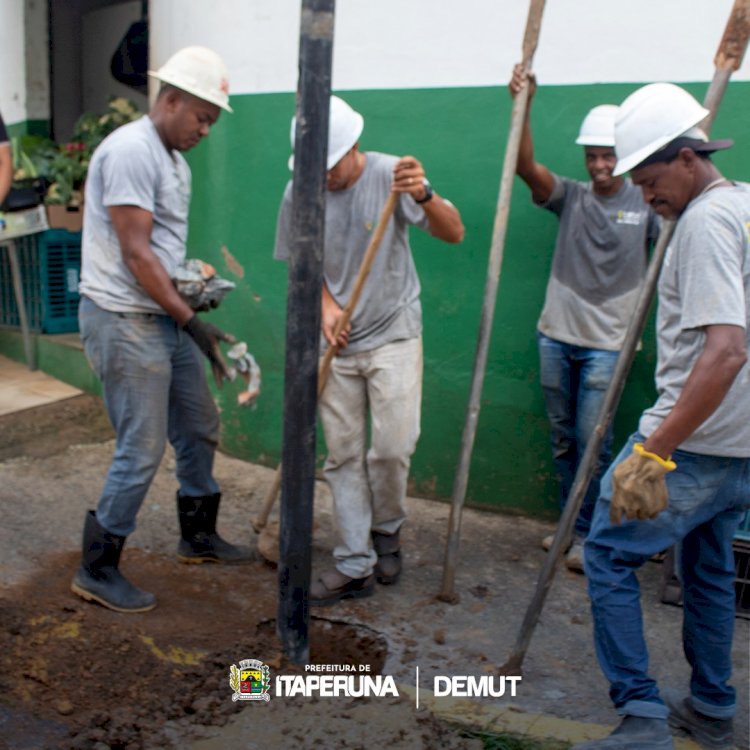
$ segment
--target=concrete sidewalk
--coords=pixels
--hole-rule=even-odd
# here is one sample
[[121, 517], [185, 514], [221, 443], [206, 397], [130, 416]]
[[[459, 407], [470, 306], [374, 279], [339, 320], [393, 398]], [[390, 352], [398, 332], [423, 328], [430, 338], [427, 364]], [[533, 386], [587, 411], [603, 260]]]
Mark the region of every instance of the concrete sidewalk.
[[0, 355], [0, 416], [52, 403], [79, 395], [83, 392], [46, 374], [40, 370], [31, 371], [26, 365]]

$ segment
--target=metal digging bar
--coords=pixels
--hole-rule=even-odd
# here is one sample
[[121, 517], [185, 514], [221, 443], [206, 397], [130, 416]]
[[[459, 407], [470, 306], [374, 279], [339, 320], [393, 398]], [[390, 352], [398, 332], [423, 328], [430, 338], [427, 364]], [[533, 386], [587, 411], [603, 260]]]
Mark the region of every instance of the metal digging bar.
[[285, 654], [295, 663], [309, 662], [309, 613], [307, 601], [310, 587], [315, 457], [318, 359], [325, 217], [326, 168], [334, 20], [334, 0], [302, 0], [294, 167], [292, 195], [291, 241], [289, 258], [282, 461], [283, 465], [278, 580], [279, 591], [277, 629]]
[[[455, 592], [455, 575], [459, 552], [461, 516], [465, 499], [474, 441], [477, 427], [490, 338], [505, 242], [511, 196], [521, 139], [523, 124], [527, 108], [529, 87], [525, 86], [514, 100], [510, 127], [504, 160], [487, 273], [471, 389], [462, 438], [461, 451], [454, 483], [441, 591], [437, 596], [442, 602], [457, 603], [459, 598]], [[530, 69], [539, 36], [545, 0], [531, 0], [523, 43], [523, 64], [526, 69]]]
[[[514, 647], [507, 661], [500, 668], [500, 674], [517, 675], [521, 673], [522, 663], [554, 577], [557, 565], [572, 535], [577, 515], [596, 468], [603, 438], [616, 410], [640, 340], [655, 292], [665, 252], [674, 231], [675, 221], [664, 221], [649, 266], [643, 288], [631, 321], [607, 392], [597, 419], [597, 424], [575, 476], [573, 486], [556, 531], [553, 542], [539, 576], [534, 594], [526, 612]], [[703, 104], [711, 112], [702, 123], [704, 130], [708, 133], [727, 86], [731, 72], [739, 68], [750, 37], [750, 0], [736, 0], [714, 61], [716, 69]]]
[[554, 577], [559, 559], [567, 548], [580, 507], [596, 468], [603, 438], [617, 408], [628, 375], [632, 365], [637, 344], [640, 339], [654, 294], [664, 255], [674, 229], [674, 222], [668, 221], [663, 223], [648, 269], [644, 285], [632, 318], [594, 429], [576, 473], [571, 490], [556, 531], [552, 545], [546, 556], [531, 602], [528, 607], [515, 645], [508, 660], [500, 669], [500, 674], [519, 675], [524, 657]]

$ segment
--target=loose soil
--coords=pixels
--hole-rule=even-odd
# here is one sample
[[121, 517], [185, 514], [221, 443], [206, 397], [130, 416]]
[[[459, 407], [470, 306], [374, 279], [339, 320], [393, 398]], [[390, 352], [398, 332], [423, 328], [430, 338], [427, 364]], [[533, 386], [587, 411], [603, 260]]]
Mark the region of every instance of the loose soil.
[[[291, 698], [261, 706], [232, 701], [228, 668], [242, 658], [259, 657], [278, 675], [304, 673], [304, 668], [286, 659], [276, 632], [276, 570], [260, 559], [248, 566], [179, 565], [173, 557], [131, 547], [122, 556], [127, 576], [158, 595], [158, 608], [145, 614], [123, 615], [83, 602], [70, 593], [71, 574], [80, 562], [79, 550], [45, 553], [38, 564], [21, 566], [27, 573], [20, 584], [0, 588], [0, 750], [35, 748], [49, 750], [185, 748], [248, 709], [258, 711], [258, 736], [240, 738], [243, 748], [310, 748], [359, 747], [481, 749], [482, 742], [463, 738], [427, 713], [415, 716], [409, 700], [389, 697], [387, 725], [378, 721], [384, 706], [378, 699], [349, 699], [332, 714], [324, 699]], [[19, 457], [43, 459], [70, 452], [70, 446], [110, 440], [113, 433], [98, 398], [84, 396], [0, 417], [0, 461]], [[381, 674], [387, 653], [385, 638], [365, 627], [314, 616], [310, 620], [310, 663], [366, 665], [371, 675]], [[3, 567], [8, 579], [17, 578]]]
[[[293, 715], [313, 711], [319, 720], [321, 707], [302, 700], [258, 706], [232, 702], [228, 668], [242, 656], [261, 655], [276, 675], [302, 673], [304, 668], [290, 664], [281, 652], [275, 630], [274, 572], [261, 562], [247, 568], [192, 566], [178, 569], [175, 560], [135, 550], [128, 556], [128, 576], [158, 591], [159, 605], [153, 612], [126, 616], [76, 600], [69, 592], [70, 574], [79, 561], [76, 552], [51, 556], [49, 569], [3, 596], [0, 617], [0, 673], [2, 748], [32, 747], [26, 743], [31, 737], [39, 748], [141, 748], [184, 747], [186, 737], [197, 738], [245, 710], [263, 711], [264, 747], [277, 747], [268, 740], [273, 723], [286, 747], [330, 747], [309, 736], [311, 727], [322, 733], [329, 729], [318, 722], [295, 729]], [[386, 657], [386, 642], [376, 633], [345, 623], [315, 617], [311, 622], [311, 663], [367, 665], [372, 674], [380, 674]], [[462, 748], [471, 746], [427, 716], [415, 722], [408, 706], [393, 731], [397, 738], [417, 730], [428, 747]], [[349, 720], [355, 728], [362, 723], [351, 711], [363, 701], [351, 701], [339, 710], [339, 719]], [[249, 575], [254, 582], [252, 597], [244, 595]], [[398, 747], [388, 735], [383, 737], [386, 746]], [[383, 709], [370, 699], [370, 712]], [[399, 699], [390, 699], [390, 708], [399, 705]]]
[[[233, 702], [228, 669], [242, 659], [258, 658], [276, 675], [301, 671], [284, 657], [276, 631], [277, 570], [260, 560], [242, 567], [180, 565], [174, 557], [178, 528], [174, 502], [174, 458], [167, 453], [138, 517], [138, 527], [123, 550], [122, 572], [158, 597], [152, 612], [125, 616], [82, 601], [68, 590], [80, 556], [80, 535], [86, 509], [94, 507], [113, 452], [112, 434], [98, 398], [82, 396], [0, 418], [0, 750], [140, 749], [223, 750], [227, 748], [387, 748], [395, 750], [481, 750], [481, 740], [466, 738], [405, 698], [337, 699], [273, 698], [269, 703]], [[511, 650], [544, 557], [538, 542], [553, 529], [552, 524], [467, 510], [463, 516], [461, 557], [455, 581], [461, 602], [453, 606], [438, 601], [449, 507], [444, 504], [410, 498], [403, 536], [405, 573], [397, 586], [379, 587], [374, 597], [313, 610], [310, 629], [311, 662], [323, 664], [365, 664], [413, 687], [418, 666], [422, 688], [431, 687], [434, 675], [495, 675]], [[524, 663], [523, 683], [516, 701], [498, 701], [505, 708], [609, 725], [616, 722], [593, 651], [589, 608], [583, 577], [559, 571]], [[647, 564], [640, 573], [645, 625], [654, 676], [665, 686], [684, 688], [690, 679], [680, 643], [681, 609], [657, 604], [663, 566]], [[217, 453], [215, 472], [223, 492], [218, 528], [231, 542], [255, 544], [249, 520], [259, 511], [274, 471]], [[747, 748], [748, 654], [749, 621], [737, 619], [734, 660], [739, 709], [737, 746]], [[321, 484], [316, 491], [316, 530], [313, 541], [313, 574], [330, 565], [333, 534], [330, 496]]]
[[0, 461], [20, 456], [35, 457], [46, 457], [64, 451], [71, 445], [104, 441], [114, 437], [113, 431], [99, 398], [89, 395], [84, 395], [18, 412], [0, 416]]

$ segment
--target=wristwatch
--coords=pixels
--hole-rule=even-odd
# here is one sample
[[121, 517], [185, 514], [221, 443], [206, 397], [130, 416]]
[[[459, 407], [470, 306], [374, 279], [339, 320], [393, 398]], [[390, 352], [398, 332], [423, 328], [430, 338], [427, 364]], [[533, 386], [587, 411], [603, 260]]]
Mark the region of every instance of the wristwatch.
[[425, 194], [423, 198], [419, 199], [415, 199], [416, 204], [423, 204], [429, 201], [433, 198], [434, 192], [430, 183], [427, 179], [424, 179], [423, 186], [425, 190]]

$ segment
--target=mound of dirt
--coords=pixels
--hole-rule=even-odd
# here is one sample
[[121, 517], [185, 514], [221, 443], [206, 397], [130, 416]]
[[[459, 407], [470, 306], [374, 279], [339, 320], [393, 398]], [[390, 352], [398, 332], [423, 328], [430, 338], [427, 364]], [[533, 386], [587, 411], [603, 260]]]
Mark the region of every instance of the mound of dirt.
[[[0, 725], [3, 729], [0, 748], [43, 747], [49, 750], [186, 748], [244, 710], [258, 711], [258, 747], [331, 748], [335, 747], [456, 748], [478, 747], [473, 740], [464, 740], [426, 714], [415, 715], [409, 703], [401, 698], [359, 699], [328, 701], [324, 698], [289, 698], [255, 706], [233, 701], [229, 668], [243, 658], [259, 658], [278, 674], [300, 674], [304, 669], [285, 660], [274, 625], [276, 572], [261, 562], [246, 567], [182, 566], [170, 558], [131, 549], [123, 557], [123, 569], [132, 580], [156, 593], [159, 606], [148, 614], [122, 615], [77, 599], [69, 590], [70, 578], [78, 562], [77, 554], [67, 553], [49, 557], [45, 569], [24, 584], [2, 592], [0, 612]], [[310, 624], [311, 664], [368, 665], [371, 674], [380, 674], [387, 654], [386, 641], [373, 630], [333, 620], [312, 617]], [[256, 747], [247, 737], [242, 747]]]

